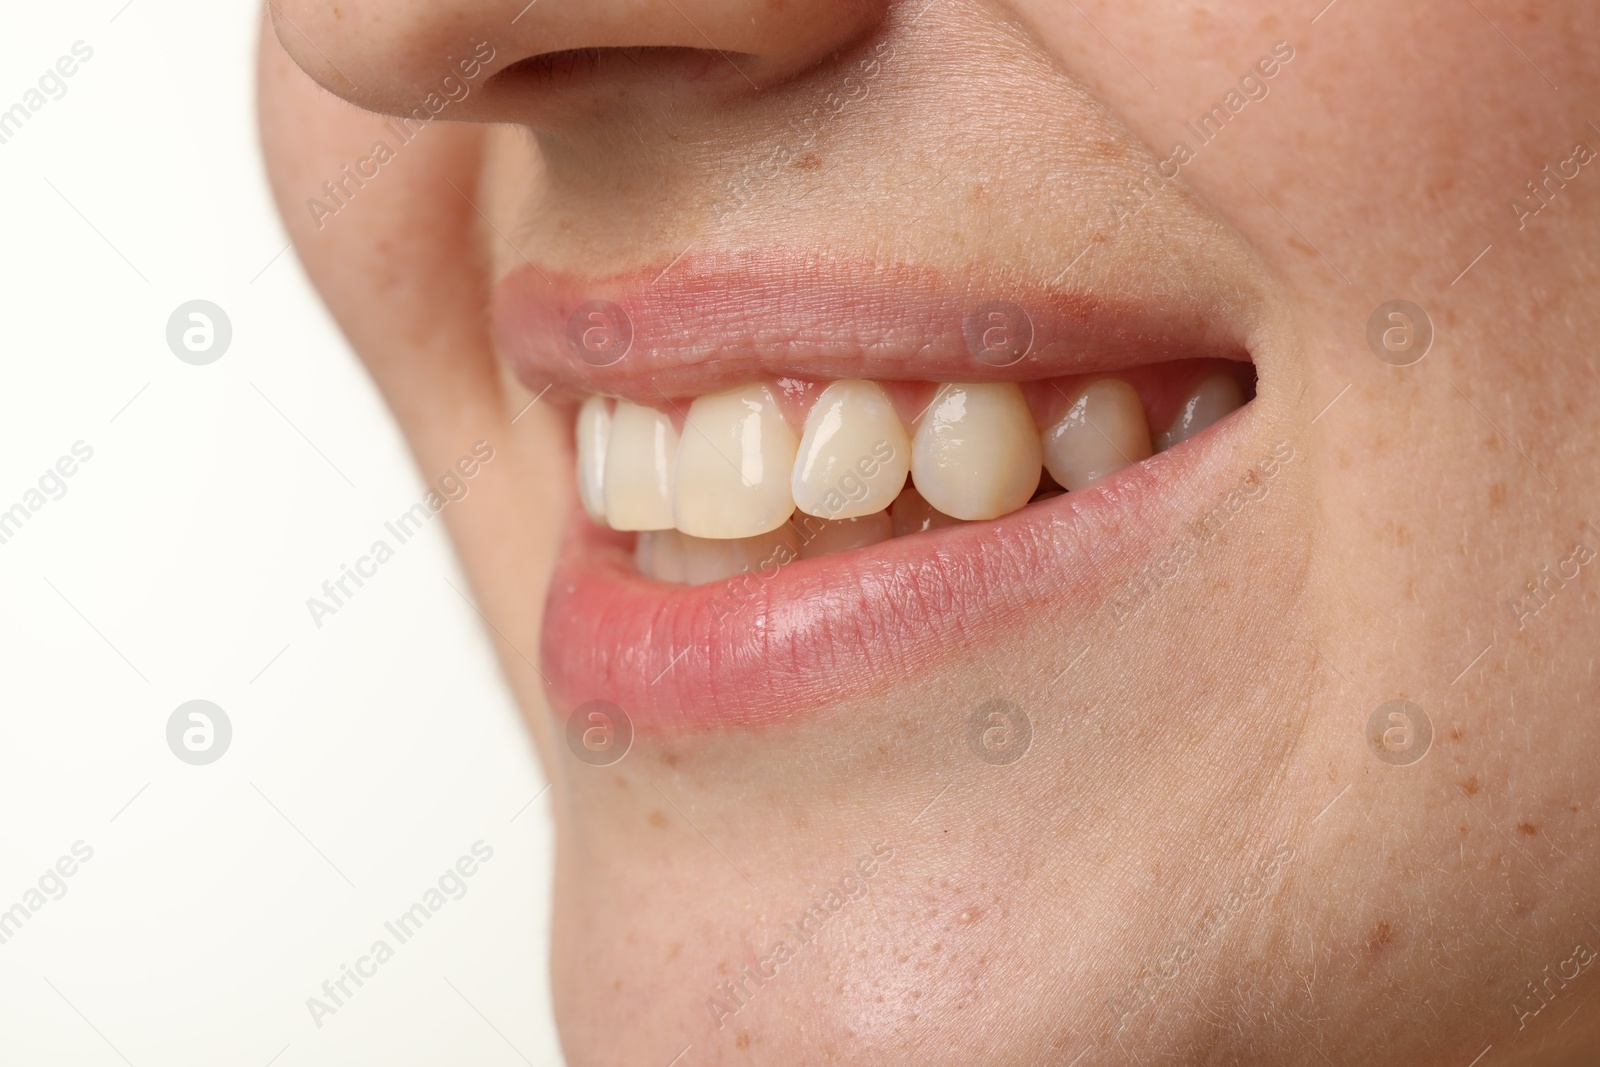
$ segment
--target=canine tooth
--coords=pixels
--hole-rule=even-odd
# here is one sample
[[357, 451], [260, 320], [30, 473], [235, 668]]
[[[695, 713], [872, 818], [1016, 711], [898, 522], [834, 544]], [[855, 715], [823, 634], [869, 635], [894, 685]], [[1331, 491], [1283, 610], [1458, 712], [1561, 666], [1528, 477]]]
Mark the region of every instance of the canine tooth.
[[1199, 383], [1186, 400], [1169, 427], [1155, 438], [1156, 451], [1163, 451], [1207, 428], [1244, 404], [1243, 394], [1235, 378], [1231, 375], [1217, 374]]
[[1141, 401], [1132, 386], [1119, 379], [1101, 379], [1088, 384], [1075, 395], [1067, 411], [1043, 436], [1044, 462], [1054, 480], [1068, 491], [1081, 488], [1109, 474], [1151, 456], [1151, 443]]
[[822, 392], [807, 415], [792, 474], [791, 487], [796, 507], [804, 513], [830, 520], [847, 519], [885, 511], [903, 487], [911, 462], [910, 442], [887, 394], [879, 385], [868, 381], [848, 380], [831, 383]]
[[603, 397], [590, 395], [582, 404], [576, 419], [577, 482], [581, 502], [591, 520], [600, 525], [606, 525], [605, 504], [603, 489], [607, 449], [611, 425], [611, 417]]
[[1027, 505], [1040, 480], [1041, 443], [1020, 388], [1013, 382], [941, 385], [917, 429], [912, 446], [912, 478], [917, 489], [934, 508], [958, 519], [993, 519]]
[[823, 519], [808, 515], [797, 516], [793, 522], [800, 540], [799, 554], [801, 559], [809, 559], [863, 547], [890, 539], [893, 534], [890, 514], [885, 510], [868, 515], [836, 520]]
[[891, 509], [891, 534], [896, 537], [938, 528], [963, 524], [963, 520], [954, 518], [933, 508], [913, 485], [908, 485], [896, 499]]
[[684, 549], [681, 536], [675, 529], [639, 532], [637, 540], [635, 554], [636, 567], [642, 575], [661, 581], [681, 583], [685, 581]]
[[770, 578], [780, 566], [799, 558], [799, 538], [787, 523], [774, 530], [746, 538], [712, 539], [681, 535], [684, 567], [684, 580], [690, 584], [700, 584], [725, 579], [749, 571]]
[[614, 529], [645, 531], [668, 529], [673, 526], [673, 477], [679, 446], [679, 435], [666, 414], [654, 409], [619, 400], [613, 413], [603, 481], [606, 517]]
[[695, 399], [689, 409], [678, 457], [673, 512], [677, 528], [687, 534], [706, 539], [737, 539], [767, 533], [785, 524], [795, 509], [790, 484], [797, 443], [769, 387], [757, 384]]

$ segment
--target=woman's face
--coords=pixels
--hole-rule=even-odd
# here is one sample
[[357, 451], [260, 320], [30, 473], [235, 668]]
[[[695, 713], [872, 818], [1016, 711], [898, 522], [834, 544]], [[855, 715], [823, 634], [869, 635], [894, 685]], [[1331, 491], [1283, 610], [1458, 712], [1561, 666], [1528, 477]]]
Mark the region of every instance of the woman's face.
[[571, 1064], [1442, 1064], [1589, 1063], [1600, 1039], [1600, 851], [1596, 844], [1600, 440], [1595, 432], [1600, 118], [1600, 9], [1580, 0], [1122, 4], [1096, 0], [345, 0], [337, 5], [281, 0], [262, 39], [262, 124], [274, 187], [303, 261], [402, 424], [430, 482], [486, 443], [471, 497], [444, 508], [484, 619], [540, 749], [558, 831], [553, 960], [557, 1015]]

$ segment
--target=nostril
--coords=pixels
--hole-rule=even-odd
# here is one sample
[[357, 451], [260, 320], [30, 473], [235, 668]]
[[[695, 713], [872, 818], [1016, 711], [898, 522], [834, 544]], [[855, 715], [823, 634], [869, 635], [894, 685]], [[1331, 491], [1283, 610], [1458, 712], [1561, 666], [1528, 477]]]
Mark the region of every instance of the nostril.
[[[581, 48], [554, 51], [527, 57], [512, 64], [494, 76], [491, 82], [501, 84], [514, 81], [530, 82], [537, 84], [555, 81], [559, 75], [571, 80], [581, 66], [589, 73], [598, 72], [603, 55], [609, 50], [600, 48]], [[625, 53], [641, 51], [636, 48], [614, 50]]]
[[750, 58], [741, 54], [681, 46], [631, 46], [627, 47], [592, 47], [557, 50], [526, 57], [496, 73], [487, 84], [496, 88], [525, 90], [607, 83], [659, 82], [675, 80], [702, 82], [719, 79], [719, 71], [731, 78], [740, 78], [739, 60]]

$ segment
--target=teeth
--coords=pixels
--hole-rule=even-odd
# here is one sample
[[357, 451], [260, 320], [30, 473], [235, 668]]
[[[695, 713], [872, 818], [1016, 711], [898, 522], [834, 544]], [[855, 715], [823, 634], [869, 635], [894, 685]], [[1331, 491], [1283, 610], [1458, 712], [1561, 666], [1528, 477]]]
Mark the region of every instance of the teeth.
[[1241, 389], [1234, 377], [1219, 373], [1202, 381], [1189, 396], [1168, 429], [1157, 436], [1155, 444], [1156, 451], [1163, 451], [1207, 428], [1243, 405], [1244, 401]]
[[768, 577], [774, 575], [779, 567], [799, 557], [799, 540], [794, 530], [786, 523], [775, 530], [747, 538], [709, 539], [680, 535], [684, 565], [684, 580], [690, 584], [701, 584], [728, 578], [749, 571]]
[[799, 534], [799, 556], [804, 560], [868, 546], [890, 539], [893, 533], [890, 515], [886, 510], [874, 514], [832, 521], [807, 515], [796, 516], [793, 523]]
[[907, 485], [891, 508], [892, 535], [896, 537], [949, 526], [961, 525], [964, 521], [952, 517], [933, 508], [912, 485]]
[[911, 463], [911, 445], [889, 398], [881, 387], [868, 381], [850, 380], [833, 383], [824, 389], [807, 415], [790, 484], [796, 508], [810, 515], [839, 520], [884, 512], [902, 489]]
[[[579, 408], [575, 426], [578, 492], [586, 512], [595, 523], [637, 533], [635, 559], [639, 574], [663, 582], [702, 584], [745, 574], [773, 575], [785, 563], [864, 548], [894, 537], [993, 518], [1086, 486], [1152, 454], [1152, 439], [1138, 392], [1120, 378], [1091, 381], [1071, 393], [1063, 416], [1041, 434], [1033, 421], [1029, 397], [1017, 383], [939, 384], [910, 438], [884, 385], [862, 380], [833, 381], [814, 396], [798, 442], [784, 414], [776, 385], [757, 383], [698, 398], [690, 404], [682, 433], [661, 410], [590, 396]], [[1168, 428], [1153, 441], [1164, 450], [1202, 431], [1245, 403], [1236, 378], [1214, 373], [1195, 384]], [[1049, 382], [1027, 387], [1048, 395]]]
[[581, 502], [590, 519], [601, 526], [606, 524], [603, 490], [608, 441], [611, 427], [611, 417], [604, 398], [592, 395], [580, 407], [576, 421], [576, 444], [578, 460], [578, 487]]
[[912, 476], [916, 487], [931, 506], [953, 517], [970, 520], [994, 518], [1027, 505], [1040, 480], [1041, 444], [1020, 388], [1014, 382], [942, 385], [917, 429], [912, 448]]
[[662, 581], [682, 583], [686, 581], [686, 572], [683, 536], [674, 529], [639, 532], [635, 552], [636, 567], [642, 575]]
[[744, 538], [766, 533], [786, 524], [795, 507], [789, 483], [798, 445], [771, 391], [764, 385], [754, 385], [696, 399], [690, 407], [678, 458], [672, 512], [678, 530], [696, 537], [718, 539]]
[[1150, 456], [1151, 443], [1141, 401], [1132, 386], [1118, 379], [1102, 379], [1089, 384], [1078, 393], [1061, 419], [1044, 434], [1044, 463], [1055, 481], [1069, 491], [1081, 488], [1107, 475]]
[[673, 474], [680, 446], [679, 436], [665, 413], [619, 400], [612, 416], [609, 443], [606, 451], [603, 481], [606, 518], [614, 529], [647, 531], [668, 529], [674, 526], [673, 507]]

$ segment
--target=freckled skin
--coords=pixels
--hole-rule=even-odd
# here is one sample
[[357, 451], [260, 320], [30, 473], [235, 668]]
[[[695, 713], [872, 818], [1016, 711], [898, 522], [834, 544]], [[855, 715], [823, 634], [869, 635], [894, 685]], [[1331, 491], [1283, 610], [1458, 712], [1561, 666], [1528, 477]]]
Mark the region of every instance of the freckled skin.
[[[337, 98], [400, 111], [476, 39], [494, 41], [499, 65], [544, 51], [608, 45], [706, 49], [679, 11], [654, 0], [538, 4], [517, 21], [487, 0], [352, 0], [332, 9], [286, 0], [280, 7], [307, 36], [263, 34], [261, 121], [272, 182], [299, 253], [428, 471], [452, 464], [464, 441], [491, 440], [498, 457], [445, 517], [545, 764], [558, 831], [553, 988], [568, 1062], [691, 1064], [1366, 1064], [1459, 1067], [1493, 1044], [1487, 1064], [1586, 1065], [1600, 1057], [1600, 1003], [1587, 972], [1519, 1026], [1528, 983], [1600, 939], [1596, 657], [1600, 572], [1589, 566], [1521, 624], [1509, 606], [1600, 517], [1595, 337], [1600, 335], [1600, 168], [1591, 163], [1520, 229], [1511, 202], [1600, 122], [1600, 9], [1583, 0], [1302, 5], [939, 0], [929, 9], [838, 0], [676, 0], [739, 64], [716, 59], [556, 102], [475, 87], [319, 229], [305, 200], [386, 134], [383, 120]], [[1252, 317], [1259, 386], [1233, 462], [1241, 473], [1281, 440], [1298, 456], [1123, 627], [1044, 606], [873, 696], [814, 707], [788, 727], [663, 742], [645, 737], [613, 768], [578, 765], [548, 715], [532, 656], [571, 478], [568, 414], [531, 399], [496, 362], [482, 314], [493, 279], [525, 256], [562, 269], [615, 270], [668, 261], [692, 239], [713, 247], [780, 246], [1048, 282], [1079, 249], [1092, 249], [1062, 284], [1158, 304], [1199, 277], [1225, 279]], [[877, 36], [896, 48], [869, 89], [734, 212], [708, 219], [712, 194], [799, 124], [852, 58], [847, 45]], [[1290, 58], [1148, 206], [1116, 225], [1117, 199], [1281, 40]], [[1025, 758], [1000, 767], [973, 759], [963, 734], [969, 709], [999, 697], [1027, 709], [1035, 734]], [[1436, 327], [1431, 351], [1411, 367], [1380, 363], [1365, 340], [1372, 309], [1396, 297], [1421, 304]], [[1365, 727], [1374, 706], [1403, 695], [1430, 716], [1433, 747], [1405, 766], [1376, 759]], [[1199, 518], [1219, 504], [1178, 490], [1174, 504]], [[536, 138], [501, 125], [534, 116], [550, 130]]]

